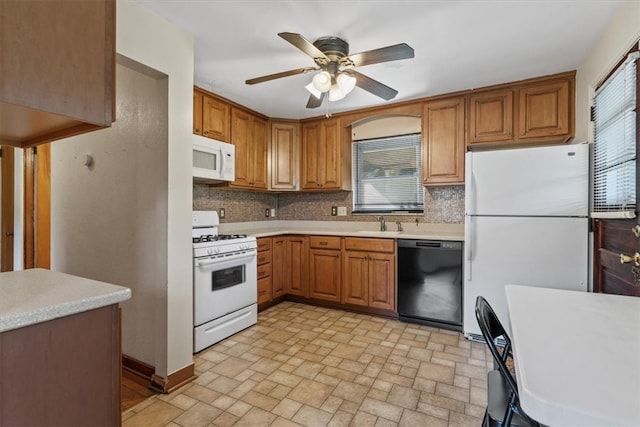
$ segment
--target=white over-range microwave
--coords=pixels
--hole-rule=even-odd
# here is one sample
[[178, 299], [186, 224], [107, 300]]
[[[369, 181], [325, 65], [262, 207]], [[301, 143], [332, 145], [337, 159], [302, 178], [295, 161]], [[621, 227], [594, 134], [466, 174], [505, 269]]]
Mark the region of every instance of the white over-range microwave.
[[233, 181], [235, 178], [235, 146], [231, 144], [212, 139], [197, 135], [193, 135], [193, 178], [197, 181]]

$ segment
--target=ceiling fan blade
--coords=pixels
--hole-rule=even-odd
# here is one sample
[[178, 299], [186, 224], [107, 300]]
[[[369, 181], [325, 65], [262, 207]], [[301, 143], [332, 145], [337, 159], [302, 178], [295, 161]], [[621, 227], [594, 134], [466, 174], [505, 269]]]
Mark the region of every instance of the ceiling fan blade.
[[247, 80], [246, 80], [245, 84], [251, 85], [268, 81], [281, 78], [304, 73], [317, 70], [317, 68], [311, 67], [305, 67], [273, 74], [263, 76]]
[[321, 106], [326, 94], [326, 91], [325, 93], [321, 93], [321, 94], [320, 98], [316, 98], [313, 94], [311, 94], [307, 103], [306, 108], [316, 108]]
[[355, 67], [385, 62], [406, 59], [414, 57], [414, 49], [405, 43], [394, 45], [354, 54], [344, 58], [341, 62], [343, 63], [351, 61]]
[[330, 59], [321, 51], [309, 41], [301, 35], [296, 33], [283, 32], [277, 34], [279, 36], [293, 45], [302, 51], [309, 56], [313, 58], [321, 58], [330, 63]]
[[394, 89], [383, 84], [382, 83], [354, 70], [349, 70], [349, 73], [356, 77], [356, 85], [361, 88], [375, 95], [388, 101], [396, 96], [398, 92]]

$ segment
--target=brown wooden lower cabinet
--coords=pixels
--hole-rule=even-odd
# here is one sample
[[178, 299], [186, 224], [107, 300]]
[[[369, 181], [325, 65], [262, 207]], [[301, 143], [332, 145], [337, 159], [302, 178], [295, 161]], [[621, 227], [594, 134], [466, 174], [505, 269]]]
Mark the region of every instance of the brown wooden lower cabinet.
[[257, 258], [257, 277], [258, 299], [258, 304], [262, 304], [272, 300], [272, 238], [261, 238], [257, 240], [258, 249]]
[[[386, 239], [326, 236], [278, 236], [271, 239], [271, 300], [284, 297], [301, 302], [329, 304], [338, 308], [349, 308], [354, 310], [390, 316], [396, 316], [396, 281], [397, 253], [395, 240]], [[265, 286], [258, 283], [259, 290]]]
[[308, 297], [308, 256], [309, 252], [308, 237], [304, 236], [287, 236], [285, 240], [284, 271], [283, 277], [284, 279], [284, 292], [288, 294]]
[[343, 302], [386, 310], [396, 311], [396, 245], [394, 240], [388, 239], [362, 238], [352, 238], [348, 237], [344, 239], [343, 288]]
[[120, 400], [121, 361], [120, 334], [120, 316], [118, 304], [100, 308], [0, 333], [0, 426], [95, 426], [102, 425], [117, 426], [121, 425]]

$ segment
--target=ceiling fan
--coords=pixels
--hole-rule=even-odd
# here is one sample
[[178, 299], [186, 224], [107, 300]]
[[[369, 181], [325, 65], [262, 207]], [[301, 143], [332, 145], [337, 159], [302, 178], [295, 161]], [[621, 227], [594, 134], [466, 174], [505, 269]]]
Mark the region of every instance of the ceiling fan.
[[306, 87], [311, 93], [306, 108], [316, 108], [320, 106], [327, 95], [330, 101], [336, 101], [343, 98], [356, 86], [386, 100], [392, 99], [397, 95], [397, 91], [355, 70], [356, 67], [397, 60], [414, 58], [414, 50], [407, 44], [403, 43], [349, 55], [349, 44], [344, 40], [337, 37], [322, 37], [312, 43], [299, 34], [284, 32], [277, 35], [290, 43], [312, 58], [317, 66], [300, 68], [246, 80], [246, 84], [251, 85], [289, 76], [317, 71], [312, 80]]

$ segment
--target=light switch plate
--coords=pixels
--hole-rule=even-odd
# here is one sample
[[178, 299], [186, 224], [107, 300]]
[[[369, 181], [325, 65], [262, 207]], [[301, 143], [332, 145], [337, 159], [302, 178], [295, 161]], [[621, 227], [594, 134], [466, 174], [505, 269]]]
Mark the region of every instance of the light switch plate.
[[346, 216], [347, 214], [347, 208], [345, 207], [338, 207], [337, 210], [337, 215], [340, 216]]
[[225, 219], [225, 208], [220, 208], [219, 211], [219, 218], [221, 219]]

